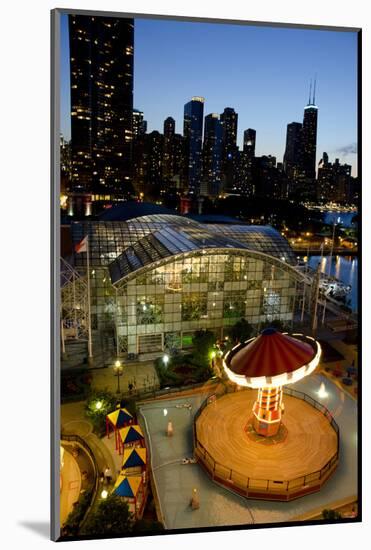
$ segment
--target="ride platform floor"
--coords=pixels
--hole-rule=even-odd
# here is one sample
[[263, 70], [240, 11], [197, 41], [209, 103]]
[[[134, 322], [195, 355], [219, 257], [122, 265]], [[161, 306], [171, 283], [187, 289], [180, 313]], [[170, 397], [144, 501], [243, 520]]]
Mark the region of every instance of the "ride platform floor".
[[284, 400], [285, 409], [282, 419], [287, 430], [287, 435], [284, 440], [273, 445], [265, 445], [249, 438], [245, 430], [246, 425], [252, 414], [252, 407], [258, 393], [252, 389], [228, 394], [208, 405], [201, 414], [196, 423], [197, 438], [216, 462], [246, 477], [255, 479], [290, 480], [309, 474], [321, 469], [337, 451], [337, 435], [326, 418], [312, 406], [300, 399], [285, 395]]

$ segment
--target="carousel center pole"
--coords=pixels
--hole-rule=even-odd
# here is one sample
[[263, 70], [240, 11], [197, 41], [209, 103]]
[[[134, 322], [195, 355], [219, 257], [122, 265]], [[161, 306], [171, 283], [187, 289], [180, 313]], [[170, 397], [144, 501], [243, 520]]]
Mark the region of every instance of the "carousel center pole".
[[282, 400], [283, 391], [282, 390], [282, 386], [277, 386], [275, 387], [263, 387], [258, 389], [258, 395], [253, 407], [253, 426], [255, 431], [259, 434], [265, 436], [271, 436], [276, 435], [280, 427], [283, 407]]

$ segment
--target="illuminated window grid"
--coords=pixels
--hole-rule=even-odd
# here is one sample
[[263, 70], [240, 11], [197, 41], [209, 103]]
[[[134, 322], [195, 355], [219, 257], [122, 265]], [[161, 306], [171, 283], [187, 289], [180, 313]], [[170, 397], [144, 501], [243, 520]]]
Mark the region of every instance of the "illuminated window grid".
[[[175, 218], [171, 216], [148, 216], [128, 222], [75, 224], [74, 238], [78, 243], [88, 231], [91, 236], [91, 264], [95, 272], [92, 278], [92, 292], [93, 300], [92, 315], [96, 327], [101, 327], [108, 323], [116, 324], [119, 335], [119, 340], [123, 338], [128, 351], [137, 352], [138, 334], [180, 334], [181, 347], [184, 334], [191, 334], [199, 328], [207, 328], [221, 334], [222, 330], [235, 323], [239, 316], [224, 318], [223, 314], [226, 302], [234, 296], [235, 304], [240, 303], [241, 293], [246, 293], [246, 307], [243, 315], [249, 322], [257, 326], [268, 319], [263, 307], [264, 288], [280, 294], [279, 317], [283, 320], [291, 320], [294, 305], [295, 279], [285, 271], [276, 267], [272, 279], [272, 268], [270, 260], [261, 260], [254, 257], [249, 257], [247, 252], [240, 256], [231, 249], [231, 254], [206, 254], [196, 251], [194, 255], [177, 260], [139, 275], [118, 292], [118, 307], [115, 313], [116, 290], [111, 284], [107, 267], [122, 249], [150, 234], [155, 229], [163, 226], [163, 218]], [[138, 323], [136, 307], [139, 298], [144, 296], [153, 299], [161, 314], [154, 322]], [[186, 302], [190, 299], [199, 304], [200, 318], [182, 318], [182, 301]], [[197, 238], [204, 238], [198, 224], [191, 222], [190, 226]], [[84, 254], [76, 256], [80, 262], [80, 271], [84, 273]], [[302, 285], [298, 285], [297, 293], [302, 292]], [[150, 222], [143, 218], [152, 218]]]

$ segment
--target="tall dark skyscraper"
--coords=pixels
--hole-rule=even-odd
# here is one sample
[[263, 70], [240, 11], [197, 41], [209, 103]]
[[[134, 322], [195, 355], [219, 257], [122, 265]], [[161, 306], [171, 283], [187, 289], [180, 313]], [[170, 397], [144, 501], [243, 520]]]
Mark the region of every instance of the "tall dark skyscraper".
[[159, 198], [162, 187], [162, 170], [163, 146], [164, 136], [157, 131], [150, 132], [152, 133], [139, 135], [134, 144], [133, 157], [133, 183], [137, 194], [144, 193], [146, 199], [155, 200]]
[[184, 186], [190, 193], [199, 194], [202, 172], [202, 134], [203, 126], [204, 98], [196, 96], [184, 106], [184, 125], [183, 132], [185, 143], [185, 155], [184, 180]]
[[238, 115], [233, 108], [226, 107], [220, 117], [223, 131], [222, 142], [222, 176], [224, 183], [224, 187], [228, 189], [232, 188], [234, 183], [234, 177], [237, 155], [238, 150], [237, 145], [237, 137]]
[[287, 125], [286, 145], [283, 162], [285, 172], [290, 181], [296, 181], [298, 177], [302, 174], [303, 152], [303, 142], [302, 131], [303, 125], [298, 122], [293, 122]]
[[174, 172], [174, 145], [175, 125], [175, 121], [172, 117], [168, 117], [164, 122], [164, 139], [163, 162], [163, 174], [164, 178], [169, 179], [173, 178]]
[[254, 194], [253, 175], [253, 168], [255, 155], [256, 135], [256, 130], [250, 128], [244, 131], [243, 146], [243, 151], [240, 151], [238, 155], [238, 160], [237, 177], [235, 177], [235, 187], [241, 195], [247, 196], [251, 196]]
[[69, 15], [70, 68], [71, 76], [71, 132], [72, 178], [73, 190], [80, 190], [125, 195], [131, 191], [131, 161], [133, 98], [133, 54], [134, 20], [130, 19], [79, 15]]
[[173, 180], [176, 179], [176, 186], [179, 190], [181, 187], [181, 179], [184, 169], [185, 158], [184, 147], [184, 137], [179, 133], [174, 134], [173, 143], [174, 147], [173, 150]]
[[222, 150], [222, 126], [218, 114], [212, 113], [205, 117], [204, 135], [203, 154], [203, 180], [207, 185], [208, 195], [216, 196], [220, 193], [221, 187], [221, 172]]
[[314, 180], [316, 175], [316, 155], [317, 133], [318, 108], [315, 104], [315, 89], [316, 83], [314, 83], [313, 98], [311, 98], [311, 88], [310, 90], [308, 103], [304, 110], [304, 115], [302, 131], [303, 145], [303, 171], [306, 178]]
[[234, 152], [236, 149], [237, 135], [238, 119], [238, 115], [233, 108], [226, 107], [223, 112], [220, 116], [220, 120], [222, 125], [223, 131], [223, 153], [225, 157], [231, 152]]
[[133, 139], [137, 138], [138, 136], [142, 134], [141, 130], [143, 125], [143, 112], [140, 111], [136, 109], [133, 109], [132, 122], [132, 127]]
[[169, 117], [165, 119], [164, 124], [164, 137], [168, 139], [172, 139], [174, 137], [175, 131], [175, 120], [171, 117]]
[[256, 134], [256, 130], [250, 128], [244, 131], [243, 150], [246, 153], [252, 158], [255, 156]]
[[335, 163], [330, 163], [327, 153], [325, 151], [318, 166], [317, 198], [322, 202], [333, 201], [333, 202], [348, 203], [353, 201], [352, 193], [351, 166], [346, 164], [340, 164], [339, 159], [335, 159]]
[[324, 152], [318, 166], [317, 196], [317, 199], [324, 202], [331, 200], [331, 196], [333, 195], [333, 176], [332, 165], [329, 161], [328, 153]]
[[253, 176], [254, 180], [254, 195], [263, 198], [269, 197], [274, 198], [282, 198], [283, 194], [283, 181], [281, 172], [276, 166], [276, 157], [263, 155], [263, 156], [254, 158]]

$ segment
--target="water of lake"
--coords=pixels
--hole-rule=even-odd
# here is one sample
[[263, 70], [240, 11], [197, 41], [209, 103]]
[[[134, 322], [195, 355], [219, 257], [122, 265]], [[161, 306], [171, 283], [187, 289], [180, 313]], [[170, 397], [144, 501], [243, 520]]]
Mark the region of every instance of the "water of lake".
[[324, 222], [328, 224], [333, 224], [334, 222], [339, 223], [344, 227], [355, 227], [352, 223], [352, 219], [356, 214], [356, 212], [346, 212], [330, 211], [328, 212], [324, 212], [323, 217]]
[[[322, 258], [321, 271], [334, 276], [345, 284], [352, 287], [348, 297], [350, 301], [349, 305], [355, 313], [357, 312], [358, 300], [358, 258], [351, 256], [341, 256], [337, 255], [332, 257], [330, 273], [329, 272], [329, 264], [330, 258], [325, 256]], [[309, 266], [316, 270], [318, 264], [321, 260], [321, 258], [318, 254], [317, 256], [309, 256]]]

